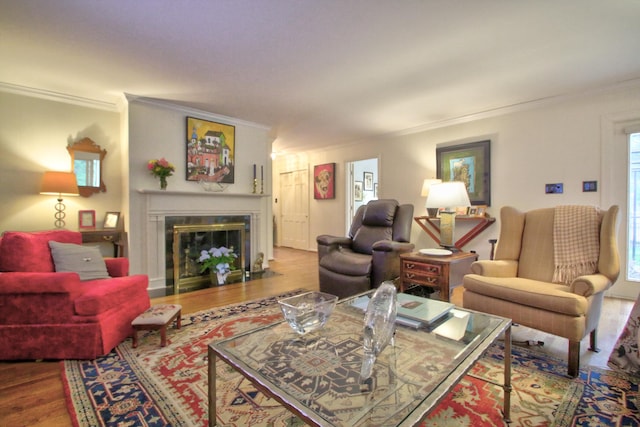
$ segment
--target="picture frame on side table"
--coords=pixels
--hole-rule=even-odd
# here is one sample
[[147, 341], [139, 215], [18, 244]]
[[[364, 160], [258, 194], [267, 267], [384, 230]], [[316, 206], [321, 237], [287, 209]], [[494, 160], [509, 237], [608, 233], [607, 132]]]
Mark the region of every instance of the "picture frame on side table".
[[313, 176], [314, 186], [314, 199], [335, 199], [335, 163], [327, 163], [329, 164], [315, 165], [314, 168]]
[[436, 166], [437, 178], [444, 182], [455, 181], [461, 181], [465, 183], [470, 200], [472, 205], [481, 205], [490, 206], [491, 202], [491, 180], [490, 157], [490, 140], [485, 140], [471, 143], [441, 147], [436, 147]]
[[235, 153], [235, 126], [210, 121], [187, 116], [186, 137], [186, 181], [199, 181], [233, 184], [236, 161]]
[[103, 226], [104, 229], [114, 229], [118, 228], [120, 216], [120, 212], [107, 212], [105, 215]]
[[95, 228], [96, 224], [95, 219], [95, 210], [78, 210], [78, 223], [79, 229], [90, 229]]

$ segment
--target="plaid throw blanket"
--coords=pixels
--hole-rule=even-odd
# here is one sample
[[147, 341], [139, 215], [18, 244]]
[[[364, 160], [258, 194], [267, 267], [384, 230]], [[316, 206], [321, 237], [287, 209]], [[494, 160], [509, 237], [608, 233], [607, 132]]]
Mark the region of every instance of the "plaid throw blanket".
[[599, 211], [598, 207], [582, 206], [559, 206], [555, 208], [553, 233], [554, 245], [554, 257], [555, 269], [552, 282], [569, 284], [578, 276], [596, 273], [599, 254]]

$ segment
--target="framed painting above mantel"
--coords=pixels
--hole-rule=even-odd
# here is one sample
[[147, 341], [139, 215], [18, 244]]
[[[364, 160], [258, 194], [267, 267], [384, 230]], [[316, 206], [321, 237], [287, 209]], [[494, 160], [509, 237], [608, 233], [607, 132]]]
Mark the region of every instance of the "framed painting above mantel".
[[481, 141], [457, 145], [453, 145], [444, 147], [436, 147], [436, 155], [437, 165], [436, 167], [437, 177], [444, 182], [453, 181], [460, 181], [464, 182], [472, 205], [490, 206], [491, 202], [491, 185], [490, 154], [490, 139]]
[[187, 152], [186, 181], [200, 181], [233, 184], [236, 161], [235, 154], [235, 126], [190, 117], [187, 117], [187, 125], [186, 146]]

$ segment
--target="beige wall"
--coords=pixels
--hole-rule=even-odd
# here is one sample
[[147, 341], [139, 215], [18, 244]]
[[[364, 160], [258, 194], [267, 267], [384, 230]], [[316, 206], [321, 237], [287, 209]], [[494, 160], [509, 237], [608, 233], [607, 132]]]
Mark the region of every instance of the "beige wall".
[[[336, 199], [331, 201], [310, 199], [310, 234], [309, 250], [316, 250], [315, 236], [322, 234], [343, 235], [347, 226], [345, 200], [345, 165], [347, 161], [376, 157], [380, 158], [379, 198], [394, 198], [403, 203], [414, 203], [416, 216], [424, 214], [424, 199], [419, 196], [423, 179], [436, 176], [435, 147], [440, 144], [460, 143], [491, 139], [491, 182], [492, 204], [488, 212], [493, 216], [499, 216], [500, 206], [511, 205], [525, 210], [562, 204], [592, 204], [596, 205], [623, 204], [626, 198], [624, 186], [610, 186], [608, 177], [609, 169], [626, 170], [626, 163], [609, 165], [601, 154], [613, 140], [602, 133], [603, 121], [627, 111], [626, 116], [640, 118], [640, 87], [626, 87], [601, 93], [587, 95], [520, 111], [438, 129], [392, 137], [387, 137], [327, 150], [279, 157], [274, 164], [274, 197], [278, 197], [278, 174], [294, 165], [299, 168], [306, 163], [311, 172], [316, 164], [336, 162]], [[467, 245], [464, 250], [476, 250], [484, 260], [489, 257], [488, 239], [497, 237], [500, 228], [498, 222]], [[419, 248], [434, 247], [435, 243], [414, 223], [411, 240]], [[544, 195], [544, 184], [564, 182], [564, 194]], [[598, 180], [600, 190], [595, 193], [582, 193], [583, 180]], [[620, 245], [621, 252], [625, 250], [624, 245]]]
[[38, 195], [42, 173], [47, 170], [71, 170], [71, 161], [66, 149], [67, 145], [88, 136], [108, 152], [104, 160], [104, 179], [107, 189], [106, 193], [98, 193], [88, 198], [80, 197], [69, 197], [64, 200], [66, 207], [66, 225], [68, 229], [78, 230], [78, 210], [96, 210], [97, 221], [101, 223], [107, 211], [120, 211], [122, 204], [121, 133], [119, 112], [105, 110], [4, 92], [0, 92], [0, 200], [1, 204], [0, 231], [11, 230], [39, 230], [54, 228], [55, 196]]

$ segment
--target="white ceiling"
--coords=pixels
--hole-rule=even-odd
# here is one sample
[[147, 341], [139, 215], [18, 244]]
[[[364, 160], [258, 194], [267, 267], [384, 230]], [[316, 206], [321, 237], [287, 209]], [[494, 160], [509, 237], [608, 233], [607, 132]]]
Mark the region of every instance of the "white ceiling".
[[272, 127], [274, 150], [304, 149], [363, 141], [378, 135], [436, 126], [477, 114], [542, 99], [567, 96], [640, 79], [640, 0], [401, 0], [100, 0], [0, 0], [0, 82], [114, 103], [120, 102], [124, 93], [160, 99]]

